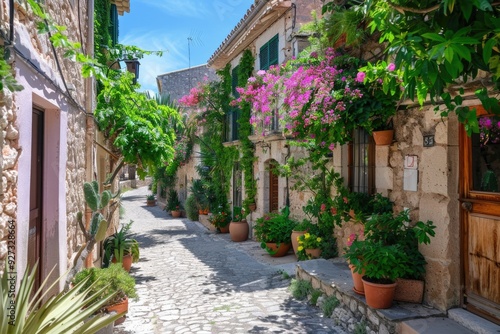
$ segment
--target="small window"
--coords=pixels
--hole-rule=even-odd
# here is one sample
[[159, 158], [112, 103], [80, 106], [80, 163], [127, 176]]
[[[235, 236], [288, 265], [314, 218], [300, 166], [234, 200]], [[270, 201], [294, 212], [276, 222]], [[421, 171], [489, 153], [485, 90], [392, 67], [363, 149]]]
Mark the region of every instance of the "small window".
[[277, 34], [260, 48], [260, 53], [259, 57], [260, 63], [260, 69], [265, 70], [269, 69], [273, 65], [277, 65], [279, 62], [279, 49], [278, 51], [279, 43], [278, 34]]
[[351, 191], [356, 192], [368, 193], [370, 194], [374, 192], [374, 147], [373, 140], [365, 130], [358, 129], [353, 132], [353, 139], [349, 147], [349, 187]]
[[113, 46], [117, 44], [118, 42], [118, 31], [119, 27], [118, 20], [118, 15], [117, 6], [114, 4], [111, 5], [110, 18], [110, 23], [109, 32], [111, 37], [112, 43]]

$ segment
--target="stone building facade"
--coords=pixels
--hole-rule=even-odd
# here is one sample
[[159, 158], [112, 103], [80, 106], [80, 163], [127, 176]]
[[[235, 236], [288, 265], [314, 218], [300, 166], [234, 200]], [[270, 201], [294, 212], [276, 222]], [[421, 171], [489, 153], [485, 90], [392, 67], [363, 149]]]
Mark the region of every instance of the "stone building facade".
[[[368, 145], [374, 157], [373, 175], [375, 191], [389, 197], [395, 204], [395, 212], [410, 209], [412, 221], [433, 221], [436, 226], [436, 234], [429, 245], [421, 245], [420, 250], [428, 263], [426, 269], [424, 303], [443, 311], [459, 305], [469, 309], [475, 308], [479, 314], [491, 317], [499, 314], [500, 296], [495, 278], [500, 278], [498, 246], [500, 214], [498, 193], [486, 194], [477, 188], [473, 190], [467, 176], [473, 162], [474, 138], [469, 140], [455, 114], [443, 118], [435, 112], [433, 106], [420, 107], [407, 105], [394, 118], [395, 139], [391, 145], [385, 146]], [[279, 56], [278, 64], [297, 54], [305, 44], [303, 36], [296, 33], [298, 27], [306, 18], [305, 13], [321, 7], [322, 1], [277, 1], [256, 1], [208, 61], [209, 66], [219, 70], [229, 63], [232, 68], [238, 65], [244, 49], [250, 49], [256, 59], [255, 70], [263, 69], [258, 58], [264, 45], [277, 35]], [[289, 147], [278, 128], [274, 133], [265, 137], [253, 136], [255, 151], [254, 177], [257, 181], [257, 211], [248, 216], [250, 222], [271, 210], [269, 163], [273, 161], [284, 164], [289, 156], [304, 155], [303, 151]], [[302, 208], [311, 194], [286, 190], [291, 186], [285, 178], [277, 179], [278, 206], [283, 208], [289, 195], [292, 216], [302, 218]], [[349, 149], [348, 145], [335, 149], [331, 162], [342, 176], [347, 176], [349, 168]], [[350, 233], [359, 233], [363, 228], [351, 220], [335, 230], [340, 254]], [[473, 106], [482, 104], [472, 97], [473, 89], [469, 89], [468, 105]], [[381, 46], [375, 46], [371, 51], [377, 53], [381, 51]], [[228, 145], [239, 145], [238, 140]], [[408, 172], [410, 160], [412, 171]], [[489, 302], [480, 302], [489, 297]], [[482, 82], [487, 82], [487, 78], [481, 78]], [[485, 243], [487, 235], [491, 241]]]
[[[19, 279], [27, 267], [39, 261], [40, 278], [45, 278], [53, 267], [52, 281], [66, 272], [72, 258], [84, 241], [76, 220], [77, 212], [86, 210], [82, 187], [85, 181], [95, 179], [100, 172], [96, 167], [96, 149], [94, 143], [96, 132], [92, 115], [95, 104], [95, 80], [83, 77], [78, 63], [64, 56], [61, 50], [53, 47], [47, 34], [38, 34], [36, 25], [37, 19], [26, 2], [3, 0], [0, 7], [0, 27], [2, 34], [0, 41], [10, 53], [9, 63], [17, 81], [24, 89], [13, 93], [5, 89], [0, 93], [1, 123], [3, 135], [0, 141], [2, 149], [2, 182], [0, 212], [0, 262], [2, 268], [7, 256], [14, 255]], [[44, 1], [44, 8], [55, 23], [67, 27], [66, 33], [71, 41], [78, 41], [84, 54], [93, 54], [94, 46], [93, 2], [57, 1]], [[15, 234], [15, 247], [7, 247], [9, 233]], [[14, 17], [8, 16], [12, 5]]]
[[218, 77], [213, 69], [206, 66], [206, 64], [195, 66], [188, 68], [162, 74], [157, 76], [158, 91], [161, 96], [165, 94], [170, 96], [172, 100], [176, 101], [188, 94], [191, 88], [195, 86], [198, 82], [218, 80]]

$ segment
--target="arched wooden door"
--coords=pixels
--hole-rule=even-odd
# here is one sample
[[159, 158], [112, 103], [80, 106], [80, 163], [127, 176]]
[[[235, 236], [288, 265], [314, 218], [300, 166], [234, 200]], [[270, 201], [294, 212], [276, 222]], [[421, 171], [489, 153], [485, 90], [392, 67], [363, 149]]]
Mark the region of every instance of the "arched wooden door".
[[463, 284], [462, 303], [463, 307], [494, 322], [500, 324], [500, 118], [487, 115], [483, 107], [477, 107], [480, 127], [480, 133], [467, 136], [463, 127], [460, 134], [461, 172], [460, 182], [462, 237], [462, 278]]
[[270, 163], [269, 168], [269, 211], [271, 212], [275, 212], [279, 210], [279, 177], [276, 171], [276, 167], [274, 163]]

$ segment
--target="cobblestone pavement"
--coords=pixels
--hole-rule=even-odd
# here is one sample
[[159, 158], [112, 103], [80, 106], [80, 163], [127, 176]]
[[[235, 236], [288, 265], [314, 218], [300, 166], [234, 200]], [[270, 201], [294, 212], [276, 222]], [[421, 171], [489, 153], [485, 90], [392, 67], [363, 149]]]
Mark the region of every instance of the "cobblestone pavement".
[[140, 262], [133, 265], [131, 273], [136, 279], [139, 300], [130, 302], [127, 320], [113, 330], [115, 334], [144, 333], [300, 333], [345, 333], [336, 327], [332, 319], [324, 318], [319, 309], [293, 299], [287, 290], [289, 282], [277, 271], [284, 266], [266, 263], [245, 251], [243, 244], [255, 246], [256, 242], [233, 243], [225, 235], [210, 233], [202, 224], [185, 219], [173, 219], [158, 207], [145, 207], [147, 187], [126, 192], [123, 196], [124, 216], [122, 222], [134, 221], [131, 231], [140, 244]]

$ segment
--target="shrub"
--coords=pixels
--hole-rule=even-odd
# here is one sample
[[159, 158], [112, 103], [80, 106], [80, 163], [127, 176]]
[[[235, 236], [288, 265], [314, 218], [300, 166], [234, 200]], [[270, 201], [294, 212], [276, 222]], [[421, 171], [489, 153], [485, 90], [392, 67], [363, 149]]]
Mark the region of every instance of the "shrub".
[[312, 291], [313, 290], [311, 282], [303, 280], [293, 279], [292, 280], [289, 289], [293, 297], [299, 300], [303, 300], [307, 298], [308, 296]]
[[339, 305], [339, 303], [338, 299], [334, 296], [328, 296], [323, 302], [321, 306], [321, 308], [325, 317], [329, 317], [333, 314], [333, 310]]
[[190, 195], [186, 200], [185, 204], [186, 214], [189, 219], [193, 221], [197, 221], [199, 218], [199, 211], [197, 207], [196, 198], [192, 195]]

